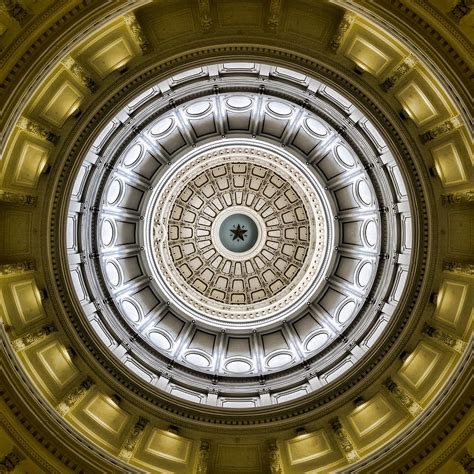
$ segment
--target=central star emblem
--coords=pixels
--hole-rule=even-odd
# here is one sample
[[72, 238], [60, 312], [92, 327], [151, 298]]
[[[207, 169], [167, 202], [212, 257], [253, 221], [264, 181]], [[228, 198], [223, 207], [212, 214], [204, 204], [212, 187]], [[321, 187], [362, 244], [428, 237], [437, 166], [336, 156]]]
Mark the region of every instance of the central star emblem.
[[237, 240], [237, 241], [241, 240], [244, 241], [245, 235], [247, 232], [246, 228], [245, 230], [243, 225], [242, 228], [239, 223], [236, 228], [236, 226], [234, 226], [234, 228], [230, 230], [231, 232], [231, 236], [233, 236], [233, 240]]

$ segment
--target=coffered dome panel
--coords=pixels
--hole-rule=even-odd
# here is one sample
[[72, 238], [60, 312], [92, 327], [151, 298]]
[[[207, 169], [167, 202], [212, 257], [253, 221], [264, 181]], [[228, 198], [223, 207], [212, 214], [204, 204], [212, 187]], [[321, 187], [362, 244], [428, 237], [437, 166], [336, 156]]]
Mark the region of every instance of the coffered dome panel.
[[[227, 145], [202, 151], [195, 157], [185, 156], [175, 167], [174, 174], [179, 176], [179, 182], [171, 181], [171, 187], [157, 188], [155, 211], [153, 215], [155, 259], [158, 269], [176, 289], [180, 298], [190, 304], [203, 318], [211, 320], [219, 318], [239, 324], [238, 320], [249, 320], [253, 325], [277, 315], [289, 299], [308, 291], [310, 282], [319, 270], [320, 263], [326, 251], [328, 234], [324, 209], [318, 196], [319, 192], [287, 158], [280, 158], [269, 145], [258, 145], [254, 139], [250, 143], [244, 137], [234, 140], [226, 140]], [[241, 242], [232, 240], [232, 229], [222, 228], [232, 222], [235, 227], [245, 226], [246, 219], [253, 224], [255, 241], [247, 251], [239, 252], [239, 245], [245, 245], [245, 233]], [[180, 279], [173, 276], [177, 269]], [[315, 234], [310, 234], [310, 222]], [[172, 261], [171, 268], [166, 261]], [[182, 289], [184, 281], [187, 289]]]

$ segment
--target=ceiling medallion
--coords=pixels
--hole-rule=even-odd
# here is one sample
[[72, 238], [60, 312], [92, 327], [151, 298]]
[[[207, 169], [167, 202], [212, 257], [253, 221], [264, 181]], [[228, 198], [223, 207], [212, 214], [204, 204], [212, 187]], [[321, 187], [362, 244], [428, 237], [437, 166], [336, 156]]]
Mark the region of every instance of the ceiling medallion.
[[206, 151], [184, 156], [163, 179], [166, 185], [157, 185], [155, 209], [149, 216], [153, 218], [153, 256], [156, 267], [156, 276], [175, 303], [186, 307], [194, 316], [214, 320], [258, 320], [276, 317], [290, 304], [304, 304], [311, 296], [321, 278], [321, 261], [327, 249], [328, 221], [321, 202], [321, 188], [283, 154], [264, 144], [245, 144], [246, 140], [232, 140], [232, 145], [216, 143]]
[[[229, 219], [237, 220], [239, 222], [236, 228], [235, 223], [230, 230], [230, 235], [233, 241], [237, 240], [237, 244], [240, 241], [244, 242], [245, 239], [253, 234], [247, 236], [245, 235], [248, 231], [242, 223], [241, 227], [240, 221], [246, 217], [241, 214], [235, 214], [231, 216], [230, 215]], [[222, 230], [221, 240], [224, 244], [224, 234], [225, 230]], [[226, 221], [222, 227], [227, 228], [227, 226], [230, 226], [230, 223]], [[237, 252], [241, 252], [240, 248]], [[227, 243], [223, 245], [228, 245]], [[256, 233], [256, 230], [253, 231]]]
[[[243, 262], [252, 259], [262, 251], [267, 242], [268, 230], [262, 217], [251, 205], [249, 196], [243, 197], [244, 193], [240, 190], [234, 190], [218, 197], [214, 202], [215, 216], [205, 216], [212, 219], [210, 228], [208, 228], [209, 234], [205, 235], [202, 229], [201, 242], [207, 242], [210, 237], [210, 243], [220, 255], [232, 262]], [[236, 263], [229, 263], [232, 268], [241, 267]], [[226, 197], [232, 203], [227, 207]]]

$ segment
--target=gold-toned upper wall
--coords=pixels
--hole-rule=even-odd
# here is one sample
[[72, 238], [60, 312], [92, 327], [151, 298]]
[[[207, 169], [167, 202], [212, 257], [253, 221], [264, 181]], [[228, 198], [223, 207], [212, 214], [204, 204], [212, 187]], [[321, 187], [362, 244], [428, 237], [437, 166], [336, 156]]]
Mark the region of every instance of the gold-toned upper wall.
[[[458, 84], [465, 82], [473, 18], [472, 10], [457, 21], [452, 13], [460, 2], [435, 0], [429, 3], [406, 1], [404, 12], [394, 2], [347, 2], [218, 0], [214, 1], [98, 2], [25, 0], [20, 3], [32, 14], [19, 22], [4, 10], [0, 11], [0, 90], [2, 141], [0, 196], [0, 317], [3, 324], [1, 333], [8, 350], [2, 353], [3, 386], [29, 397], [23, 381], [15, 374], [22, 373], [42, 400], [46, 400], [55, 414], [108, 453], [106, 459], [85, 449], [76, 456], [103, 468], [115, 457], [132, 462], [135, 469], [151, 470], [157, 466], [175, 472], [191, 472], [209, 450], [200, 440], [213, 438], [215, 444], [209, 460], [210, 469], [220, 473], [241, 466], [261, 472], [275, 455], [288, 474], [318, 469], [328, 472], [343, 468], [386, 444], [430, 407], [469, 350], [473, 325], [472, 304], [473, 285], [472, 260], [474, 245], [472, 202], [473, 156], [469, 130], [453, 94], [417, 53], [371, 16], [362, 14], [364, 8], [412, 34], [408, 39], [418, 46], [417, 35], [421, 32], [434, 49], [423, 51], [443, 72], [447, 61]], [[439, 236], [439, 247], [433, 249], [432, 261], [438, 261], [431, 289], [435, 295], [420, 315], [420, 327], [403, 341], [403, 360], [397, 359], [392, 369], [363, 390], [363, 401], [346, 403], [337, 410], [338, 423], [329, 414], [308, 424], [307, 433], [273, 432], [270, 448], [266, 436], [239, 438], [216, 434], [214, 428], [197, 434], [184, 425], [178, 433], [168, 428], [168, 419], [156, 417], [147, 426], [140, 426], [141, 408], [114, 397], [113, 390], [90, 370], [89, 362], [76, 355], [45, 291], [49, 276], [42, 259], [46, 260], [46, 214], [52, 176], [47, 172], [64, 158], [58, 153], [77, 123], [78, 112], [92, 110], [123, 75], [132, 74], [153, 57], [157, 62], [178, 53], [191, 59], [191, 48], [241, 43], [260, 44], [262, 56], [278, 49], [321, 58], [375, 95], [383, 95], [389, 113], [396, 114], [403, 109], [408, 118], [405, 124], [406, 136], [416, 144], [424, 163], [436, 176], [423, 183], [436, 199], [432, 232]], [[27, 443], [40, 459], [52, 458], [61, 471], [60, 461], [31, 434], [41, 429], [39, 422], [28, 430], [22, 417], [9, 416], [10, 430], [0, 433], [5, 455], [12, 443], [3, 439], [16, 438], [16, 444]], [[455, 469], [462, 449], [473, 450], [464, 437], [469, 427], [464, 426], [448, 436], [461, 447], [449, 448], [450, 438], [446, 438], [446, 466]], [[423, 24], [409, 21], [409, 12], [415, 12], [428, 25], [441, 33], [440, 37]], [[36, 267], [1, 267], [21, 260], [37, 261]], [[447, 42], [453, 49], [436, 58], [436, 45]], [[463, 406], [444, 406], [445, 410], [453, 420]], [[416, 445], [403, 462], [409, 462], [423, 450]], [[363, 9], [345, 17], [343, 6]], [[441, 259], [458, 262], [441, 269]], [[446, 206], [440, 206], [441, 194], [460, 194], [445, 197]], [[136, 20], [125, 13], [136, 8]], [[53, 43], [62, 32], [66, 40]], [[463, 101], [464, 90], [454, 90]], [[33, 409], [44, 410], [32, 399]], [[34, 470], [26, 460], [22, 468]], [[14, 413], [5, 403], [5, 413]], [[39, 414], [50, 421], [45, 410]]]

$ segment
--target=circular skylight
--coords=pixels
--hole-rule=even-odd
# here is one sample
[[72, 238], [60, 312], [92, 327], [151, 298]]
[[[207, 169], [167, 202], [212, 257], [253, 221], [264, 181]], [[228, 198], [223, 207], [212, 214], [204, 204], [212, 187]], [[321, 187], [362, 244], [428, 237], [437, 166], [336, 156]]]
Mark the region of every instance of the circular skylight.
[[264, 239], [267, 232], [266, 227], [257, 225], [258, 220], [253, 218], [251, 208], [241, 208], [237, 206], [231, 206], [226, 212], [224, 211], [218, 215], [214, 228], [211, 233], [212, 239], [216, 242], [216, 246], [220, 246], [224, 248], [220, 253], [225, 256], [230, 260], [240, 260], [248, 255], [248, 252], [252, 250], [256, 244]]

